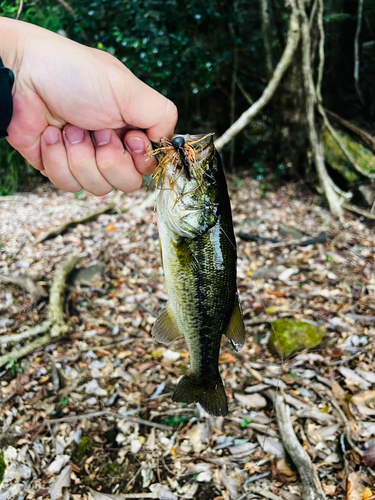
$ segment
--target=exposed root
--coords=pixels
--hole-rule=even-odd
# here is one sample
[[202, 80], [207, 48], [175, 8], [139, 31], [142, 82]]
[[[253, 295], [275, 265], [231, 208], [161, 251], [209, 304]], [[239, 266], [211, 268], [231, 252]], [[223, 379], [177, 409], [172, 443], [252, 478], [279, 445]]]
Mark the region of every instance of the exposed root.
[[37, 302], [40, 298], [45, 297], [48, 295], [46, 291], [43, 287], [36, 283], [35, 283], [33, 279], [26, 275], [19, 275], [17, 276], [0, 274], [0, 283], [11, 284], [15, 285], [21, 288], [31, 295], [31, 297], [34, 302]]
[[28, 331], [17, 334], [1, 338], [2, 343], [9, 342], [15, 342], [49, 331], [46, 335], [35, 340], [18, 349], [14, 349], [10, 352], [0, 357], [0, 367], [4, 366], [21, 358], [30, 353], [37, 348], [47, 345], [53, 341], [62, 338], [67, 334], [69, 327], [65, 320], [64, 305], [64, 293], [66, 286], [66, 281], [68, 276], [83, 256], [74, 256], [62, 262], [56, 271], [50, 290], [50, 300], [48, 310], [47, 319], [43, 324]]
[[374, 213], [361, 209], [360, 208], [355, 206], [348, 203], [344, 203], [342, 207], [349, 211], [350, 211], [363, 216], [364, 217], [371, 220], [375, 220], [375, 213]]
[[100, 215], [110, 212], [114, 210], [113, 204], [111, 204], [99, 210], [79, 219], [74, 219], [67, 222], [57, 227], [42, 233], [35, 239], [34, 244], [37, 244], [63, 233], [70, 227], [76, 226], [76, 225], [85, 223], [95, 219]]
[[298, 470], [302, 484], [304, 500], [326, 500], [316, 469], [309, 456], [298, 440], [294, 431], [291, 419], [289, 407], [284, 403], [283, 396], [280, 395], [276, 397], [275, 405], [277, 418], [279, 429], [283, 444], [293, 461]]

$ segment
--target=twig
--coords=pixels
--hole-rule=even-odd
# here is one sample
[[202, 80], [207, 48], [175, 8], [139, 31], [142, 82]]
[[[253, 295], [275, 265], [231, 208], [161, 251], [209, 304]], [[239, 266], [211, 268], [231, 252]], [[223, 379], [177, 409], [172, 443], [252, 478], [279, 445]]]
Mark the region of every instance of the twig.
[[16, 17], [16, 20], [19, 20], [22, 13], [23, 8], [24, 4], [24, 0], [20, 0], [20, 1]]
[[18, 342], [26, 339], [46, 332], [50, 326], [48, 322], [45, 322], [29, 330], [22, 332], [18, 334], [4, 336], [0, 336], [0, 344], [6, 344], [12, 342]]
[[305, 5], [303, 0], [298, 0], [298, 4], [301, 17], [302, 45], [302, 53], [303, 65], [302, 63], [304, 85], [306, 97], [306, 110], [309, 138], [314, 158], [316, 168], [320, 182], [322, 188], [330, 206], [331, 212], [341, 220], [343, 219], [343, 211], [338, 197], [333, 187], [333, 182], [329, 176], [324, 161], [322, 145], [319, 139], [315, 125], [314, 108], [316, 101], [316, 92], [313, 81], [310, 57], [311, 53], [310, 32], [307, 15], [306, 16]]
[[[134, 499], [160, 499], [160, 495], [155, 493], [151, 493], [147, 492], [148, 493], [134, 493], [115, 495], [117, 496], [119, 500]], [[92, 497], [95, 498], [94, 494], [92, 493], [96, 494], [98, 493], [90, 488], [89, 489]], [[114, 496], [112, 497], [108, 496], [108, 499], [113, 498], [114, 498]]]
[[341, 359], [337, 361], [333, 362], [329, 362], [330, 367], [331, 366], [335, 366], [344, 364], [354, 359], [355, 359], [363, 353], [368, 351], [372, 348], [374, 344], [372, 343], [371, 343], [362, 349], [360, 349], [355, 353], [349, 357], [347, 358]]
[[239, 89], [243, 95], [250, 105], [254, 104], [254, 100], [248, 92], [247, 92], [242, 84], [238, 78], [236, 76], [236, 83]]
[[363, 216], [363, 217], [367, 218], [371, 220], [375, 220], [375, 214], [365, 210], [361, 209], [358, 207], [348, 203], [344, 203], [343, 206], [345, 209]]
[[69, 325], [65, 322], [64, 303], [64, 293], [67, 277], [82, 257], [81, 255], [70, 257], [70, 258], [62, 262], [56, 271], [50, 290], [50, 299], [47, 316], [47, 321], [39, 326], [49, 328], [51, 331], [42, 337], [35, 340], [18, 349], [14, 349], [10, 352], [0, 357], [0, 367], [6, 365], [10, 362], [17, 360], [30, 353], [37, 348], [42, 347], [51, 343], [52, 339], [56, 340], [62, 338], [69, 331]]
[[86, 414], [63, 417], [56, 419], [52, 419], [48, 422], [52, 424], [61, 422], [65, 422], [83, 419], [86, 418], [94, 418], [104, 416], [108, 416], [119, 419], [125, 419], [138, 424], [156, 428], [167, 431], [172, 431], [171, 427], [169, 426], [141, 419], [137, 417], [133, 417], [126, 414], [117, 413], [107, 410], [96, 412]]
[[29, 293], [33, 301], [36, 302], [42, 297], [46, 297], [48, 295], [45, 289], [39, 284], [35, 283], [33, 279], [26, 275], [19, 275], [17, 276], [0, 274], [0, 283], [11, 284], [18, 286], [24, 290]]
[[290, 17], [289, 29], [287, 43], [285, 49], [279, 62], [276, 67], [271, 79], [264, 90], [262, 96], [230, 126], [224, 134], [215, 141], [215, 146], [219, 151], [228, 143], [244, 128], [245, 128], [252, 119], [257, 114], [266, 106], [273, 96], [284, 74], [291, 62], [298, 45], [300, 34], [297, 11], [293, 2], [289, 2], [292, 6], [292, 11]]
[[344, 424], [344, 426], [345, 436], [347, 440], [352, 448], [354, 450], [359, 454], [357, 455], [363, 456], [363, 452], [353, 441], [351, 437], [350, 423], [345, 414], [338, 403], [333, 396], [332, 392], [327, 388], [324, 389], [324, 390], [328, 396], [329, 400], [329, 401], [339, 414]]
[[365, 131], [353, 124], [344, 119], [338, 115], [330, 111], [325, 109], [326, 114], [332, 119], [341, 125], [351, 131], [362, 139], [371, 150], [375, 153], [375, 137], [374, 137]]
[[266, 498], [270, 500], [281, 500], [283, 499], [279, 496], [271, 492], [264, 489], [260, 489], [253, 487], [252, 487], [243, 495], [236, 500], [244, 500], [251, 494], [255, 494], [262, 497]]
[[39, 235], [34, 242], [35, 245], [40, 243], [50, 238], [58, 235], [63, 233], [70, 227], [71, 227], [88, 222], [97, 218], [98, 216], [108, 212], [113, 211], [114, 207], [113, 204], [111, 204], [99, 210], [85, 216], [79, 219], [74, 219], [67, 222], [57, 227], [50, 230], [44, 232]]
[[359, 40], [362, 24], [362, 20], [363, 8], [364, 0], [359, 0], [358, 4], [357, 19], [357, 24], [355, 36], [354, 41], [354, 80], [355, 86], [357, 93], [362, 105], [364, 105], [364, 101], [362, 93], [359, 84], [359, 68], [360, 64], [359, 49]]
[[289, 406], [285, 405], [283, 398], [280, 394], [276, 399], [275, 405], [278, 424], [279, 429], [283, 444], [285, 448], [291, 457], [298, 470], [301, 480], [304, 500], [325, 500], [326, 498], [321, 486], [316, 469], [309, 456], [296, 437], [291, 420]]

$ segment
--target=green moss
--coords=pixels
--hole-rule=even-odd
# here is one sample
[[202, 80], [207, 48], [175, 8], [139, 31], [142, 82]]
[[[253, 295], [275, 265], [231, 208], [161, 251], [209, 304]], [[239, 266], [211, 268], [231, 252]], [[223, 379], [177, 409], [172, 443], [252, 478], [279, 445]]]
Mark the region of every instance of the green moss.
[[5, 461], [4, 458], [4, 454], [2, 453], [0, 453], [0, 484], [2, 483], [6, 469]]
[[104, 468], [102, 472], [103, 475], [111, 475], [118, 472], [118, 468], [116, 464], [112, 463], [108, 463]]
[[295, 352], [314, 347], [320, 344], [326, 333], [324, 329], [304, 322], [298, 322], [288, 319], [281, 319], [273, 322], [269, 345], [272, 350], [277, 352], [281, 357], [287, 357]]
[[81, 440], [77, 448], [76, 452], [76, 456], [78, 460], [82, 460], [88, 453], [93, 447], [93, 441], [90, 437], [84, 436]]
[[[322, 135], [326, 161], [332, 168], [340, 173], [346, 180], [351, 188], [359, 185], [362, 178], [361, 174], [356, 170], [346, 158], [337, 144], [326, 128]], [[355, 140], [348, 134], [340, 130], [336, 130], [337, 134], [346, 148], [353, 157], [360, 168], [366, 173], [375, 174], [375, 157], [371, 151]]]

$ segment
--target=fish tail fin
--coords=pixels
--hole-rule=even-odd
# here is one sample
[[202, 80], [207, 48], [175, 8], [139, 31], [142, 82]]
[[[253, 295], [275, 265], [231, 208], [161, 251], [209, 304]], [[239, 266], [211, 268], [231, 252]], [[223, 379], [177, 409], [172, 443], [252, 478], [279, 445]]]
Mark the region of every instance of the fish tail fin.
[[228, 406], [224, 386], [219, 371], [206, 385], [202, 381], [202, 380], [193, 373], [190, 373], [182, 377], [179, 382], [173, 393], [172, 400], [176, 402], [181, 402], [189, 404], [196, 402], [200, 403], [203, 408], [210, 414], [216, 416], [226, 416], [228, 413]]

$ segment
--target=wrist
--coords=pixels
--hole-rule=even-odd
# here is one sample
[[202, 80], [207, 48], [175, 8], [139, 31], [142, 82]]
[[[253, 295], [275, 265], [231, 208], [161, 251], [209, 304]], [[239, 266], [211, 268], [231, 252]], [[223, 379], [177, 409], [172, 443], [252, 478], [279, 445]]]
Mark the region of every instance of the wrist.
[[5, 67], [11, 69], [16, 74], [18, 73], [20, 62], [20, 45], [19, 26], [22, 22], [7, 18], [0, 17], [0, 56]]

